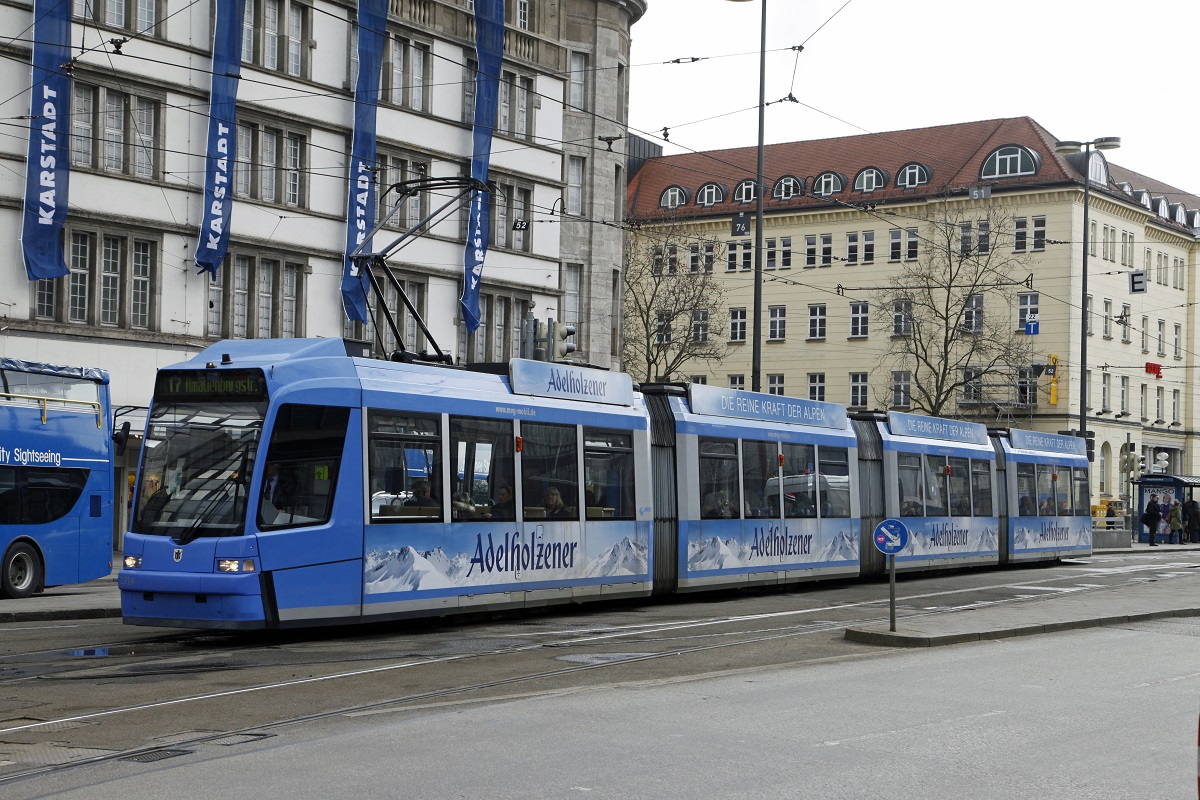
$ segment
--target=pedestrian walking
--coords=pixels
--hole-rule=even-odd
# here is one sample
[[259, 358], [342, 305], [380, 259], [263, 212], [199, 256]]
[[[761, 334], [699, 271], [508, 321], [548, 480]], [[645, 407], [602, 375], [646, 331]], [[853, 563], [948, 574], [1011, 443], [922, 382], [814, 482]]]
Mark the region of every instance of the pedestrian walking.
[[1184, 523], [1182, 507], [1179, 499], [1174, 499], [1169, 509], [1167, 516], [1167, 521], [1169, 532], [1168, 544], [1182, 543]]
[[1149, 533], [1148, 538], [1150, 546], [1157, 546], [1155, 538], [1162, 516], [1157, 494], [1151, 494], [1150, 499], [1146, 504], [1140, 521], [1147, 527]]
[[1184, 504], [1185, 526], [1189, 541], [1193, 543], [1200, 543], [1200, 503], [1193, 498], [1189, 498]]

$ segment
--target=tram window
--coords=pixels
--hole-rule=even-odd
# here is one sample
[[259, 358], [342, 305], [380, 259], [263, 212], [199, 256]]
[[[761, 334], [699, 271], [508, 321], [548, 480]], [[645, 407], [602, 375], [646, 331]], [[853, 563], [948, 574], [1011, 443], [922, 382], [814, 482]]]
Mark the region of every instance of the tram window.
[[74, 507], [85, 487], [89, 470], [76, 468], [0, 467], [0, 524], [45, 524], [64, 518]]
[[951, 456], [948, 460], [949, 506], [951, 516], [971, 516], [972, 512], [970, 492], [969, 459]]
[[1035, 465], [1026, 463], [1021, 463], [1016, 465], [1018, 508], [1018, 516], [1036, 516], [1038, 512], [1037, 492], [1035, 474]]
[[818, 450], [819, 466], [819, 504], [820, 516], [824, 518], [846, 518], [850, 516], [850, 495], [848, 449], [840, 447], [819, 446]]
[[632, 436], [630, 432], [585, 428], [584, 435], [585, 506], [587, 519], [634, 519], [634, 461]]
[[1071, 506], [1071, 469], [1064, 465], [1055, 465], [1053, 474], [1055, 486], [1056, 514], [1060, 516], [1068, 516], [1072, 515]]
[[898, 453], [897, 456], [900, 515], [904, 517], [919, 517], [924, 516], [924, 508], [923, 503], [921, 457], [916, 454]]
[[783, 474], [783, 509], [785, 518], [813, 518], [817, 516], [815, 485], [816, 470], [815, 449], [812, 445], [783, 444], [784, 461]]
[[940, 517], [948, 515], [946, 500], [946, 456], [926, 455], [925, 459], [926, 469], [926, 517]]
[[736, 442], [732, 440], [700, 439], [699, 477], [702, 519], [728, 518], [741, 519], [737, 448]]
[[[577, 519], [579, 502], [578, 483], [578, 457], [577, 428], [572, 426], [537, 423], [523, 423], [520, 428], [523, 442], [522, 457], [522, 473], [523, 503], [526, 518], [541, 518], [548, 514], [562, 518]], [[553, 494], [552, 489], [557, 489], [562, 508], [556, 510], [546, 505]]]
[[[452, 455], [452, 517], [457, 520], [483, 519], [515, 520], [515, 505], [512, 499], [512, 488], [515, 483], [513, 446], [514, 440], [513, 422], [506, 420], [496, 420], [450, 417], [450, 451]], [[501, 486], [507, 489], [507, 502], [502, 502]]]
[[974, 516], [981, 516], [985, 517], [993, 515], [992, 498], [992, 488], [990, 462], [979, 460], [971, 460], [971, 487]]
[[329, 522], [346, 435], [350, 409], [324, 406], [290, 404], [281, 406], [277, 413], [267, 453], [267, 470], [277, 470], [279, 491], [269, 495], [264, 492], [258, 509], [258, 525], [263, 529], [316, 525]]
[[778, 444], [771, 442], [742, 441], [742, 470], [744, 497], [744, 511], [747, 518], [779, 518], [778, 493], [779, 456]]
[[1056, 516], [1052, 466], [1039, 463], [1036, 467], [1038, 512], [1039, 516]]
[[438, 417], [423, 416], [372, 410], [369, 415], [369, 486], [372, 522], [418, 522], [441, 521], [443, 517], [441, 475], [441, 443]]
[[1090, 515], [1090, 494], [1088, 470], [1080, 468], [1071, 469], [1074, 492], [1076, 515]]

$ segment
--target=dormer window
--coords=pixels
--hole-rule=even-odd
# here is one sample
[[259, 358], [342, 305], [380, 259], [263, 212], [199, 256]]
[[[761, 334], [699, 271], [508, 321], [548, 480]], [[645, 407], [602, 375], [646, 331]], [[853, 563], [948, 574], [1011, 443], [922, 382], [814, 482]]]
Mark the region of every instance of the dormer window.
[[855, 179], [854, 186], [854, 190], [863, 193], [869, 193], [879, 189], [885, 188], [887, 184], [887, 176], [880, 170], [873, 167], [868, 167], [859, 172]]
[[734, 202], [745, 203], [750, 203], [756, 201], [756, 192], [755, 181], [751, 180], [745, 180], [738, 184], [734, 191], [732, 198]]
[[896, 186], [909, 189], [928, 184], [930, 179], [930, 169], [923, 164], [917, 163], [910, 163], [901, 168], [897, 176]]
[[1159, 216], [1165, 219], [1170, 219], [1169, 205], [1165, 197], [1156, 197], [1153, 201], [1153, 211]]
[[1107, 163], [1103, 156], [1098, 152], [1093, 152], [1090, 157], [1089, 170], [1089, 178], [1091, 182], [1107, 186], [1108, 182], [1108, 174]]
[[1117, 185], [1125, 194], [1132, 197], [1134, 193], [1132, 185], [1127, 182], [1122, 182]]
[[1148, 210], [1152, 210], [1152, 203], [1150, 193], [1144, 190], [1135, 190], [1134, 196], [1138, 203]]
[[814, 179], [812, 193], [813, 195], [821, 197], [827, 197], [840, 192], [844, 190], [845, 182], [845, 178], [837, 173], [833, 172], [823, 172]]
[[715, 183], [707, 183], [701, 186], [697, 194], [696, 205], [704, 207], [710, 207], [724, 201], [725, 192], [723, 187]]
[[686, 204], [687, 200], [687, 192], [684, 188], [677, 186], [670, 186], [662, 194], [660, 200], [660, 207], [668, 209], [673, 209], [678, 208]]
[[773, 192], [773, 198], [779, 200], [787, 200], [802, 195], [804, 190], [803, 182], [794, 176], [783, 176], [775, 184]]
[[1171, 204], [1171, 218], [1177, 223], [1181, 225], [1186, 225], [1187, 223], [1186, 211], [1182, 203]]
[[1010, 145], [999, 148], [991, 153], [985, 161], [981, 173], [981, 179], [1024, 176], [1036, 174], [1040, 168], [1041, 157], [1035, 152], [1022, 146]]

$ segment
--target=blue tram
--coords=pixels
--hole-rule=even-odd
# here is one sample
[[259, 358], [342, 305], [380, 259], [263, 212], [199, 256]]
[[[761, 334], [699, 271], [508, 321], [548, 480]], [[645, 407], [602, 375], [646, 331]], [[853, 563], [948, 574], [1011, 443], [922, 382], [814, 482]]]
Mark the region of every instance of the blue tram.
[[[139, 474], [136, 505], [119, 580], [125, 621], [130, 624], [245, 629], [339, 624], [783, 583], [880, 573], [882, 561], [868, 539], [878, 520], [899, 516], [915, 531], [911, 545], [897, 560], [901, 570], [988, 565], [1090, 552], [1090, 527], [1072, 515], [1087, 495], [1087, 469], [1057, 436], [1037, 440], [968, 423], [899, 414], [848, 415], [844, 406], [698, 385], [634, 385], [628, 375], [562, 364], [514, 359], [504, 373], [356, 358], [341, 340], [224, 341], [158, 374]], [[1032, 548], [1028, 522], [1006, 518], [1006, 505], [1016, 506], [1026, 466], [1032, 464], [1034, 489], [1046, 472], [1051, 493], [1070, 486], [1071, 501], [1037, 523], [1076, 530], [1069, 544]]]

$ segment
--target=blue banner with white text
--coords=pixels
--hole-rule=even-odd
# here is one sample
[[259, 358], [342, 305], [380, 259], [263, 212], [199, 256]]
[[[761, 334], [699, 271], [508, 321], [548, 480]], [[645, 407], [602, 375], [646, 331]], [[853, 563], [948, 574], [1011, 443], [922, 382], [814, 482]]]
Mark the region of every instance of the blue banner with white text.
[[376, 124], [387, 9], [387, 0], [359, 0], [357, 42], [359, 66], [354, 95], [354, 124], [349, 179], [346, 257], [341, 288], [343, 306], [349, 320], [361, 322], [367, 319], [367, 297], [363, 279], [356, 264], [351, 261], [350, 254], [363, 244], [375, 223], [376, 186], [373, 177], [376, 159]]
[[[475, 0], [477, 59], [478, 63], [473, 121], [473, 153], [470, 177], [481, 182], [487, 182], [494, 125], [496, 120], [498, 92], [504, 33], [504, 0]], [[490, 194], [477, 190], [472, 193], [469, 213], [467, 239], [464, 252], [464, 286], [460, 306], [468, 333], [473, 333], [480, 325], [479, 289], [484, 260], [490, 236]]]
[[213, 46], [208, 138], [207, 142], [203, 213], [195, 257], [197, 266], [215, 276], [224, 257], [228, 245], [231, 221], [233, 190], [232, 180], [236, 155], [236, 101], [240, 74], [243, 21], [245, 0], [216, 0]]
[[22, 253], [29, 280], [51, 279], [66, 276], [69, 272], [63, 257], [62, 232], [68, 211], [69, 145], [71, 102], [71, 77], [63, 68], [70, 62], [71, 4], [65, 0], [35, 0], [32, 57], [32, 84], [25, 198], [22, 226]]

